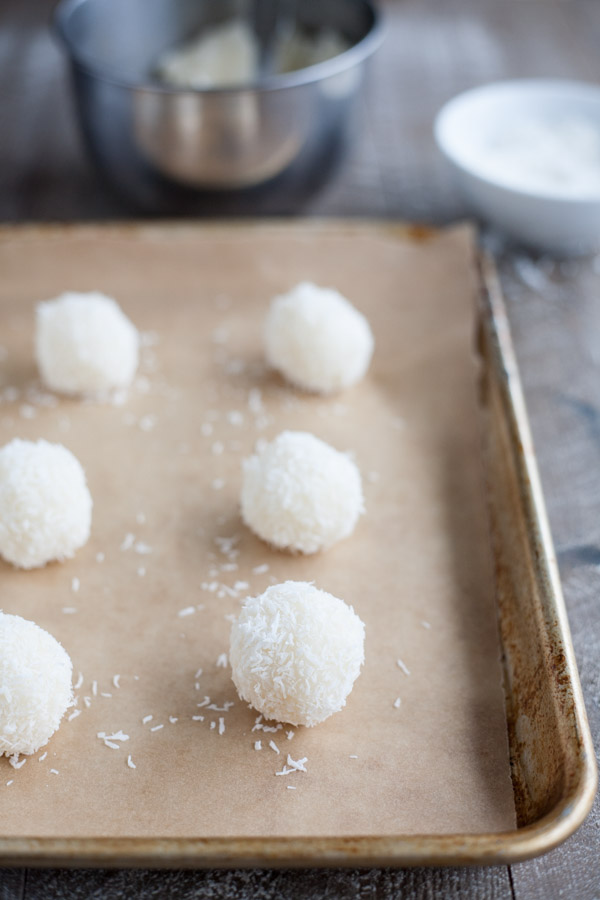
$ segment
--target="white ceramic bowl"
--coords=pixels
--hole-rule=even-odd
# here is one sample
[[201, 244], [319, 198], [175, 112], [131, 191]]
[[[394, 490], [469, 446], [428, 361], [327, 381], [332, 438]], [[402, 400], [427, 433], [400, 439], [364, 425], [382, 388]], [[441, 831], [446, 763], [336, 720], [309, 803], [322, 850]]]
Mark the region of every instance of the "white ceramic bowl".
[[[434, 132], [438, 146], [454, 168], [466, 199], [473, 211], [517, 241], [546, 252], [559, 255], [580, 255], [600, 250], [600, 188], [590, 180], [590, 189], [567, 190], [559, 181], [544, 184], [515, 176], [514, 166], [502, 171], [490, 162], [490, 147], [515, 127], [515, 122], [542, 122], [545, 128], [560, 128], [563, 121], [584, 122], [597, 134], [600, 148], [600, 86], [578, 82], [540, 79], [536, 80], [514, 80], [491, 84], [465, 92], [447, 103], [435, 119]], [[598, 161], [598, 179], [600, 183], [600, 155]]]

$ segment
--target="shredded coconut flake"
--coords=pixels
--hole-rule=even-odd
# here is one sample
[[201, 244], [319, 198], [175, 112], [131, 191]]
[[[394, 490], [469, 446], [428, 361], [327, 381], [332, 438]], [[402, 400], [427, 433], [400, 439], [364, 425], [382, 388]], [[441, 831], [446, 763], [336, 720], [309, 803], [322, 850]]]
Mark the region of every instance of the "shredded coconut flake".
[[58, 775], [59, 773], [59, 771], [53, 768], [51, 768], [50, 771], [51, 774]]
[[134, 546], [134, 552], [140, 555], [148, 555], [153, 553], [152, 547], [145, 543], [141, 541], [137, 541]]
[[278, 747], [274, 741], [270, 739], [269, 743], [269, 747], [273, 750], [279, 755], [280, 751]]
[[153, 719], [153, 715], [150, 714], [145, 716], [142, 719], [142, 724], [148, 724]]
[[226, 653], [223, 653], [218, 656], [216, 663], [216, 666], [219, 667], [227, 668], [228, 664], [228, 660], [227, 655]]
[[81, 713], [81, 710], [75, 710], [67, 717], [68, 721], [71, 721], [78, 717]]
[[133, 547], [135, 540], [135, 535], [132, 533], [127, 533], [120, 547], [121, 551], [127, 551]]
[[190, 606], [180, 610], [178, 613], [178, 617], [186, 617], [195, 613], [195, 608], [194, 606]]
[[46, 750], [38, 759], [38, 762], [43, 762], [46, 758], [48, 754]]
[[83, 684], [84, 679], [83, 675], [80, 671], [78, 677], [78, 678], [74, 685], [74, 689], [76, 690], [80, 688]]
[[127, 760], [127, 766], [132, 769], [136, 769], [136, 766], [132, 759], [132, 755], [128, 755]]
[[170, 724], [174, 724], [177, 723], [179, 717], [169, 716], [169, 720]]
[[164, 726], [163, 724], [159, 724], [150, 728], [151, 733], [152, 732], [155, 732], [162, 729]]
[[258, 740], [254, 742], [254, 748], [257, 752], [258, 751], [262, 749], [262, 742], [259, 740]]
[[219, 723], [218, 731], [219, 735], [222, 735], [225, 731], [225, 722], [223, 717], [219, 717], [218, 721]]
[[410, 671], [405, 664], [401, 659], [397, 659], [397, 665], [405, 675], [409, 676], [410, 675]]
[[399, 697], [395, 699], [395, 700], [393, 703], [394, 708], [400, 708], [401, 704], [401, 698]]

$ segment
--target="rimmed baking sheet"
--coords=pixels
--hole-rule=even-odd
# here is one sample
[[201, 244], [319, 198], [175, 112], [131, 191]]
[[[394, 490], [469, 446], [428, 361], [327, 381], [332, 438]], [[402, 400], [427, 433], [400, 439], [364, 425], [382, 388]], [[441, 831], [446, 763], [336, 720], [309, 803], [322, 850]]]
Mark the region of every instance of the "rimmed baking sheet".
[[[472, 232], [459, 227], [425, 241], [402, 240], [381, 230], [249, 228], [118, 228], [4, 236], [0, 251], [3, 278], [0, 292], [3, 400], [0, 417], [0, 440], [43, 437], [65, 443], [83, 461], [95, 502], [92, 540], [72, 561], [29, 573], [1, 567], [3, 609], [35, 620], [62, 640], [84, 680], [77, 689], [79, 716], [65, 723], [46, 749], [17, 771], [1, 761], [5, 835], [172, 836], [351, 835], [504, 830], [515, 824], [479, 452], [480, 443], [475, 392], [476, 366], [471, 352], [475, 288]], [[310, 580], [350, 602], [367, 624], [366, 665], [345, 710], [318, 728], [252, 732], [256, 715], [237, 699], [224, 661], [231, 619], [244, 596], [285, 578]], [[355, 456], [364, 476], [367, 511], [353, 536], [320, 556], [296, 558], [271, 551], [242, 526], [237, 509], [241, 457], [284, 428], [308, 430]], [[98, 289], [115, 296], [146, 337], [141, 375], [123, 405], [84, 404], [40, 395], [31, 351], [34, 303], [67, 289]], [[270, 297], [305, 279], [339, 288], [369, 317], [378, 343], [372, 369], [363, 384], [331, 400], [301, 395], [264, 368], [260, 328]], [[308, 758], [307, 772], [278, 777], [288, 754]], [[95, 735], [121, 731], [130, 736], [116, 751]]]

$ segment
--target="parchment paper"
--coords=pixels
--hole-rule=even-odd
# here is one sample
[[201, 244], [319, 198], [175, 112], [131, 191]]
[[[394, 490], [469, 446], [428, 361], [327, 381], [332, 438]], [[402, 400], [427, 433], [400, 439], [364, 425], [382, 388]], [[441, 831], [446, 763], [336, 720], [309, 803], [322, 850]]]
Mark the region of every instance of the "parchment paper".
[[[84, 682], [77, 690], [79, 716], [64, 722], [48, 746], [17, 771], [0, 759], [0, 834], [81, 836], [342, 835], [504, 830], [515, 825], [481, 472], [472, 339], [475, 289], [472, 233], [464, 227], [430, 236], [377, 225], [250, 225], [4, 231], [0, 243], [0, 397], [0, 444], [16, 436], [61, 441], [80, 457], [95, 501], [92, 538], [73, 560], [28, 573], [0, 565], [0, 603], [4, 610], [33, 619], [63, 642]], [[230, 621], [244, 597], [287, 578], [309, 580], [351, 603], [366, 624], [366, 664], [344, 710], [317, 727], [252, 732], [257, 714], [238, 700], [227, 669], [216, 664], [228, 647]], [[353, 536], [321, 555], [302, 558], [273, 552], [244, 528], [237, 513], [241, 460], [261, 438], [271, 439], [283, 428], [310, 430], [339, 449], [352, 451], [363, 474], [367, 509]], [[123, 405], [102, 405], [48, 397], [37, 389], [32, 345], [34, 304], [68, 289], [101, 290], [116, 297], [146, 337], [140, 376]], [[369, 317], [378, 343], [372, 367], [363, 383], [331, 400], [299, 394], [264, 369], [260, 327], [271, 296], [305, 279], [340, 289]], [[277, 777], [288, 755], [308, 758], [307, 772]], [[130, 738], [112, 750], [95, 735], [122, 731]], [[226, 712], [196, 706], [207, 697], [217, 706], [235, 702]]]

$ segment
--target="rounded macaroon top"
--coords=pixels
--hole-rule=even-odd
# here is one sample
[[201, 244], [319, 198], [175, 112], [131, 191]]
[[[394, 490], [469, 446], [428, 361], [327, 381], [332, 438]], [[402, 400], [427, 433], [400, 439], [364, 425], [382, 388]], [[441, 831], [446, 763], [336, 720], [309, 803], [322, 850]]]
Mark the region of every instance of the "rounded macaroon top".
[[284, 431], [257, 453], [244, 461], [241, 497], [241, 511], [244, 522], [262, 539], [278, 548], [309, 554], [326, 548], [351, 534], [364, 508], [361, 478], [357, 465], [348, 457], [308, 432]]
[[267, 718], [296, 725], [314, 726], [342, 709], [364, 662], [364, 625], [352, 608], [340, 599], [305, 582], [288, 581], [268, 588], [262, 595], [247, 599], [231, 631], [230, 656], [233, 680], [240, 697]]
[[55, 638], [36, 624], [19, 616], [0, 612], [0, 755], [32, 754], [45, 744], [57, 729], [66, 710], [73, 702], [72, 677], [72, 665], [69, 655]]
[[91, 523], [92, 501], [82, 466], [74, 455], [63, 445], [40, 440], [36, 442], [15, 439], [0, 448], [0, 556], [14, 565], [28, 569], [42, 566], [51, 560], [62, 560], [72, 556], [89, 538]]
[[114, 299], [98, 292], [81, 293], [67, 292], [56, 298], [38, 304], [36, 320], [36, 357], [42, 380], [50, 389], [67, 394], [101, 396], [113, 390], [130, 386], [137, 369], [139, 356], [139, 333]]
[[336, 290], [320, 287], [304, 281], [286, 294], [274, 298], [266, 318], [264, 336], [266, 357], [269, 364], [283, 374], [291, 383], [304, 390], [325, 394], [337, 392], [358, 382], [368, 370], [374, 347], [374, 338], [367, 319], [343, 296]]

